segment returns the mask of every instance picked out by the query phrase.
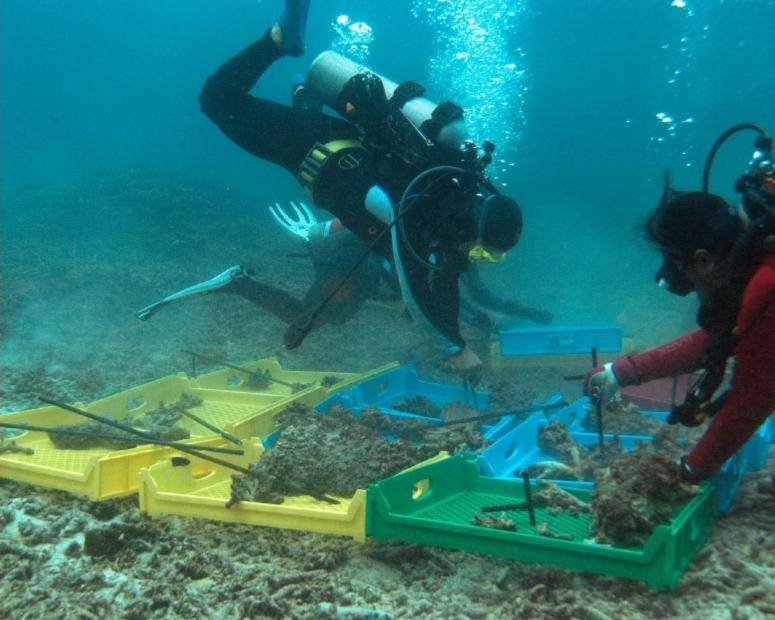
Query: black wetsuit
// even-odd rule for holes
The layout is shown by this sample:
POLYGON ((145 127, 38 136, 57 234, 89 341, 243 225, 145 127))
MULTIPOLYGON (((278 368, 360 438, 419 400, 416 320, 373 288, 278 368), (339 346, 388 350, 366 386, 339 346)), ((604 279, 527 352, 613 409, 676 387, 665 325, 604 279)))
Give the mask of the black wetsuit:
MULTIPOLYGON (((344 139, 358 139, 361 135, 356 127, 342 118, 289 106, 253 96, 249 92, 263 73, 281 54, 268 34, 227 62, 207 80, 200 97, 203 112, 234 142, 250 153, 279 165, 296 175, 303 160, 315 144, 344 139)), ((402 246, 401 258, 414 299, 422 312, 447 340, 459 346, 464 346, 458 324, 459 302, 458 279, 468 266, 467 257, 457 249, 461 242, 471 240, 471 221, 457 221, 448 213, 465 211, 452 205, 459 198, 450 190, 445 194, 434 194, 433 205, 420 204, 406 219, 407 237, 422 260, 434 262, 439 268, 429 269, 402 246)), ((418 171, 398 160, 376 159, 360 162, 343 184, 341 176, 335 182, 316 189, 315 203, 338 217, 344 225, 366 243, 376 242, 372 250, 385 258, 393 259, 389 233, 376 240, 386 227, 366 210, 364 202, 367 191, 376 183, 384 188, 395 203, 418 171)))

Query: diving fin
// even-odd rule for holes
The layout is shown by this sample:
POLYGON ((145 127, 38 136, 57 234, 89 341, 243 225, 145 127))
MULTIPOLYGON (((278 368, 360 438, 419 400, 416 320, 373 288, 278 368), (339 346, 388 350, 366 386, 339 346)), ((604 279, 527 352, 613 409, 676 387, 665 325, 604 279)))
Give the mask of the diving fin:
POLYGON ((218 291, 226 292, 222 290, 240 278, 249 276, 247 272, 241 265, 235 265, 210 279, 194 285, 172 294, 155 303, 148 306, 136 312, 137 317, 141 320, 147 320, 163 307, 175 302, 192 297, 199 296, 218 291))
POLYGON ((305 50, 305 33, 310 0, 286 0, 285 5, 285 9, 278 22, 282 36, 282 41, 280 45, 280 49, 282 53, 290 56, 302 56, 305 50))

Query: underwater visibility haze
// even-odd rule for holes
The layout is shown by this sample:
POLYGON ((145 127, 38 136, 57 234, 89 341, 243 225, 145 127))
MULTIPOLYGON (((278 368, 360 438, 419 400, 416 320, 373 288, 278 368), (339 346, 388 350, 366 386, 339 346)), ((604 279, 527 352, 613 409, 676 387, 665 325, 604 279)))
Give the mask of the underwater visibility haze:
MULTIPOLYGON (((190 350, 199 352, 197 372, 274 356, 284 369, 363 373, 392 362, 414 365, 422 377, 459 387, 462 379, 442 363, 425 328, 426 301, 399 303, 414 275, 397 272, 392 290, 361 268, 352 287, 333 291, 320 281, 320 260, 282 221, 331 218, 288 171, 241 148, 207 106, 202 88, 225 61, 266 35, 283 11, 283 0, 110 0, 6 0, 0 4, 0 413, 39 408, 41 395, 66 403, 89 403, 137 385, 192 370, 190 350), (254 278, 278 293, 269 304, 251 304, 249 293, 198 296, 140 320, 141 308, 216 275, 254 278), (337 305, 357 288, 371 290, 346 320, 324 315, 297 348, 287 346, 305 302, 329 295, 337 305)), ((492 393, 490 406, 504 411, 529 407, 560 390, 568 402, 581 396, 581 383, 562 380, 585 370, 566 362, 500 367, 490 356, 499 328, 619 324, 631 350, 647 349, 696 328, 697 298, 670 296, 653 282, 662 257, 644 238, 642 225, 661 200, 665 170, 678 190, 700 190, 707 153, 722 132, 739 123, 754 123, 775 133, 775 0, 311 0, 303 55, 276 58, 249 93, 290 106, 293 91, 319 54, 330 49, 397 83, 418 82, 432 102, 452 101, 462 108, 471 140, 494 143, 487 190, 516 200, 524 223, 520 240, 502 260, 476 268, 488 290, 520 302, 521 313, 462 314, 462 335, 484 364, 480 385, 492 393)), ((0 617, 345 617, 382 618, 766 618, 775 614, 772 464, 743 480, 735 509, 716 528, 676 589, 654 592, 635 582, 416 544, 383 545, 315 534, 177 517, 141 518, 134 495, 99 502, 5 479, 0 459, 0 617)), ((283 448, 294 438, 314 484, 309 496, 324 505, 442 451, 481 450, 490 439, 462 427, 424 442, 366 416, 356 425, 336 416, 310 416, 312 400, 282 413, 284 428, 268 472, 284 485, 233 490, 229 505, 249 499, 271 502, 294 490, 293 462, 283 448), (338 465, 315 458, 321 440, 359 455, 369 465, 338 465), (383 447, 385 435, 407 440, 406 453, 383 447)), ((754 132, 739 132, 722 145, 712 170, 710 190, 736 205, 735 180, 746 170, 754 150, 754 132)), ((159 406, 142 426, 176 442, 156 426, 207 399, 159 406)), ((299 124, 275 142, 278 150, 289 149, 306 129, 299 124)), ((266 385, 295 394, 310 386, 306 379, 266 385)), ((479 402, 453 414, 464 419, 481 409, 479 402)))

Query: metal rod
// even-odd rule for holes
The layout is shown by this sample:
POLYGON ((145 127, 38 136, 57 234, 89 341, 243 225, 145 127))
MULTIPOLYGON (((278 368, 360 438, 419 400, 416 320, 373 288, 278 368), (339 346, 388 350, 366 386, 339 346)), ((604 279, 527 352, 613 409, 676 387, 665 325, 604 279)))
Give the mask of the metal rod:
MULTIPOLYGON (((81 436, 105 439, 110 439, 118 441, 128 441, 128 438, 110 434, 72 429, 62 429, 17 423, 8 423, 0 422, 0 428, 6 428, 37 432, 43 432, 57 434, 65 436, 81 436)), ((214 452, 237 455, 243 455, 244 451, 230 448, 214 447, 208 447, 202 446, 195 449, 202 451, 214 452)), ((168 447, 177 448, 180 444, 176 442, 159 439, 156 441, 146 441, 146 443, 168 447)))
MULTIPOLYGON (((183 352, 210 362, 240 371, 254 377, 259 376, 264 377, 256 371, 252 371, 243 367, 199 353, 184 349, 183 352)), ((277 379, 273 377, 268 373, 265 379, 291 388, 295 387, 292 383, 277 379)))
POLYGON ((499 512, 504 511, 519 510, 527 508, 528 506, 527 502, 520 503, 508 504, 503 505, 483 507, 479 510, 486 513, 491 512, 499 512))
POLYGON ((486 414, 478 416, 447 421, 433 422, 426 428, 417 430, 422 431, 435 428, 454 425, 487 420, 513 415, 518 415, 551 409, 564 407, 569 404, 564 401, 560 402, 505 412, 486 414))
POLYGON ((214 432, 235 445, 241 446, 242 442, 234 436, 219 428, 187 410, 181 409, 180 413, 213 432, 214 432))
POLYGON ((592 347, 591 351, 592 367, 592 368, 596 368, 598 365, 598 352, 597 347, 592 347))
MULTIPOLYGON (((151 443, 157 443, 162 440, 153 436, 116 421, 83 410, 66 404, 39 396, 40 401, 106 424, 147 439, 151 443)), ((251 470, 233 464, 218 458, 209 456, 201 453, 195 449, 183 444, 179 444, 174 448, 181 451, 214 463, 249 475, 251 470)))
POLYGON ((586 377, 585 376, 584 374, 579 374, 575 375, 567 375, 563 376, 563 379, 567 381, 577 381, 582 380, 586 377))
POLYGON ((531 526, 535 526, 536 524, 535 514, 530 483, 529 472, 523 469, 522 474, 524 490, 526 501, 526 505, 529 515, 529 521, 531 526))

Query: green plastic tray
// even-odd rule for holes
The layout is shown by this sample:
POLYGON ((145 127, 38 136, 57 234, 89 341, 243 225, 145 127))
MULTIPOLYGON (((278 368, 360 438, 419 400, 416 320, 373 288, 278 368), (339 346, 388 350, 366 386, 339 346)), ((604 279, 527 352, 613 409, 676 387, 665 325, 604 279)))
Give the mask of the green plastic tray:
MULTIPOLYGON (((525 500, 521 482, 481 476, 472 455, 459 455, 399 474, 369 487, 367 494, 366 534, 377 540, 400 540, 413 543, 434 545, 536 563, 644 581, 652 589, 674 588, 712 529, 714 514, 712 487, 703 485, 698 496, 674 512, 671 522, 658 527, 643 547, 615 547, 592 541, 590 516, 562 514, 553 517, 541 509, 536 509, 536 523, 546 522, 554 534, 571 534, 573 540, 560 540, 537 535, 529 524, 527 510, 511 511, 506 515, 518 524, 517 532, 512 532, 471 525, 473 516, 484 506, 518 503, 525 500)), ((585 501, 590 502, 590 491, 573 491, 574 495, 585 501)))

